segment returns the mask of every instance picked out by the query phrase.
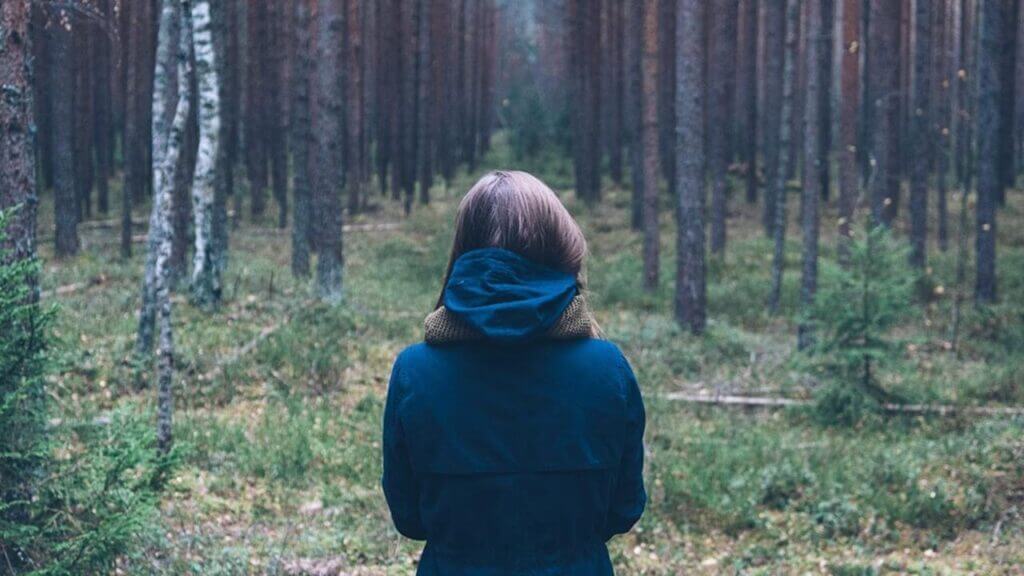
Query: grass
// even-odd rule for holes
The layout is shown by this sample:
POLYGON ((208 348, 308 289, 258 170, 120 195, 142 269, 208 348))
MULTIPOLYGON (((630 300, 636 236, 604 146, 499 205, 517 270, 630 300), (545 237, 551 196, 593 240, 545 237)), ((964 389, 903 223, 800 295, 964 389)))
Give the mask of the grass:
MULTIPOLYGON (((614 560, 621 574, 743 573, 916 574, 1014 573, 1024 562, 1024 420, 896 417, 869 421, 856 428, 827 428, 803 411, 748 412, 680 404, 660 397, 670 391, 809 395, 814 383, 794 359, 799 243, 790 243, 780 316, 766 314, 770 246, 760 231, 758 209, 734 201, 727 253, 709 261, 709 332, 695 339, 679 329, 671 317, 674 233, 668 197, 664 199, 662 282, 652 295, 642 291, 638 236, 628 228, 629 192, 606 182, 604 202, 592 208, 559 190, 589 236, 592 255, 588 271, 596 317, 610 338, 620 344, 636 369, 648 404, 649 510, 634 532, 611 542, 614 560)), ((175 435, 184 459, 161 505, 161 527, 121 564, 126 573, 191 574, 298 574, 332 570, 361 575, 413 574, 419 545, 401 539, 391 526, 379 485, 380 420, 390 365, 398 351, 421 338, 421 321, 437 297, 458 196, 476 176, 460 173, 456 180, 433 190, 434 202, 406 219, 391 201, 374 196, 374 210, 356 217, 355 223, 399 223, 398 228, 366 227, 346 234, 345 303, 336 309, 313 303, 309 282, 290 278, 288 233, 272 229, 273 213, 258 225, 247 221, 233 233, 225 303, 215 315, 200 312, 176 295, 174 324, 178 356, 175 435), (281 325, 249 354, 229 362, 233 352, 276 323, 281 325)), ((1015 192, 1000 217, 1000 303, 988 312, 966 307, 960 357, 947 350, 954 263, 952 253, 932 253, 931 283, 945 288, 918 305, 899 331, 907 346, 904 358, 885 375, 884 384, 912 400, 966 404, 1024 404, 1024 211, 1024 198, 1015 192)), ((59 372, 51 381, 59 418, 81 421, 119 409, 146 413, 156 400, 152 389, 136 388, 130 359, 142 265, 141 244, 130 261, 119 260, 113 230, 83 230, 86 250, 66 263, 47 257, 44 290, 94 277, 100 283, 58 298, 59 372)), ((561 189, 569 183, 566 161, 548 156, 533 163, 561 189)), ((500 139, 484 166, 514 165, 500 139)), ((834 228, 823 226, 823 258, 833 258, 834 228)), ((835 221, 831 204, 822 222, 835 221)))

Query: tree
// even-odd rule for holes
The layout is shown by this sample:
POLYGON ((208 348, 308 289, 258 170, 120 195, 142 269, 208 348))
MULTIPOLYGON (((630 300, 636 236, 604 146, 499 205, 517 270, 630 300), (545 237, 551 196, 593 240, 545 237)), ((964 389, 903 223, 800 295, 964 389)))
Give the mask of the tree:
POLYGON ((891 225, 894 214, 894 206, 899 200, 899 153, 900 83, 899 64, 900 14, 901 2, 889 0, 870 0, 870 24, 868 30, 868 46, 869 54, 868 79, 874 112, 871 121, 872 145, 870 154, 872 169, 875 173, 871 178, 871 214, 873 224, 891 225))
POLYGON ((775 213, 778 195, 784 192, 785 174, 778 174, 779 168, 785 166, 785 161, 780 161, 781 146, 780 137, 782 133, 781 116, 778 112, 782 109, 784 89, 784 58, 786 51, 785 29, 786 25, 785 3, 780 1, 769 1, 764 4, 765 15, 764 20, 764 87, 763 142, 766 185, 764 197, 763 223, 766 234, 773 238, 776 220, 775 213))
POLYGON ((929 125, 935 147, 932 156, 936 181, 937 211, 937 234, 940 250, 944 252, 948 249, 949 240, 948 219, 948 196, 951 140, 952 88, 955 81, 951 71, 951 64, 955 52, 952 37, 952 2, 943 0, 933 14, 933 52, 932 62, 933 70, 931 76, 932 92, 935 96, 932 118, 929 125))
POLYGON ((363 50, 362 23, 360 14, 362 9, 361 0, 347 0, 346 26, 347 30, 347 79, 346 86, 348 90, 346 118, 347 146, 347 169, 348 207, 351 215, 360 209, 364 176, 362 170, 364 163, 362 155, 363 147, 364 127, 363 50))
POLYGON ((976 261, 975 299, 980 305, 994 302, 996 298, 996 208, 1003 185, 1001 138, 1002 124, 1008 120, 1003 117, 1004 109, 1000 100, 1003 90, 1007 89, 1005 72, 1001 60, 1004 47, 1005 18, 1009 16, 1007 3, 1001 0, 979 0, 980 28, 979 32, 977 116, 978 161, 975 253, 976 261))
POLYGON ((213 25, 210 0, 194 0, 192 11, 192 23, 194 27, 194 47, 198 85, 199 115, 199 140, 198 155, 192 183, 192 200, 195 232, 193 266, 191 284, 193 300, 202 307, 213 307, 219 303, 221 292, 220 270, 216 262, 214 232, 214 203, 217 160, 221 157, 220 144, 221 132, 220 128, 221 92, 218 63, 213 44, 213 25))
POLYGON ((741 0, 739 18, 736 93, 735 101, 736 119, 736 127, 733 141, 746 173, 746 201, 752 204, 757 202, 757 140, 758 96, 757 92, 758 14, 759 9, 758 0, 741 0))
MULTIPOLYGON (((624 133, 628 136, 629 144, 632 182, 631 211, 631 227, 637 230, 642 229, 642 224, 644 180, 643 161, 641 97, 643 89, 642 84, 643 42, 644 33, 643 2, 631 2, 629 6, 628 18, 630 31, 626 39, 626 59, 625 82, 628 86, 625 95, 626 120, 624 133)), ((663 163, 671 163, 673 159, 665 156, 663 163)), ((659 148, 662 129, 659 125, 659 148)), ((662 78, 659 75, 659 96, 662 78)), ((662 107, 659 99, 659 114, 662 107)))
POLYGON ((340 302, 342 295, 342 268, 343 264, 340 186, 343 181, 342 159, 345 136, 342 119, 344 113, 342 83, 338 76, 344 65, 343 42, 343 29, 344 0, 319 0, 316 18, 316 49, 317 61, 313 85, 313 100, 317 122, 314 133, 315 143, 312 162, 313 206, 317 219, 316 236, 317 261, 316 284, 320 299, 332 303, 340 302))
POLYGON ((246 73, 244 137, 246 172, 249 183, 250 211, 254 218, 262 217, 266 209, 266 191, 268 183, 268 152, 267 147, 274 136, 269 134, 270 110, 267 101, 269 97, 267 84, 271 79, 268 63, 267 45, 270 33, 267 12, 270 2, 245 2, 246 41, 245 68, 246 73))
MULTIPOLYGON (((109 210, 109 180, 113 170, 113 137, 114 133, 112 104, 111 71, 113 67, 111 55, 112 49, 112 35, 102 30, 93 37, 91 58, 95 64, 94 94, 93 98, 94 108, 94 118, 92 139, 95 152, 97 195, 97 208, 101 214, 106 215, 109 210)), ((111 26, 113 18, 111 0, 97 0, 97 10, 106 26, 111 26)))
POLYGON ((844 0, 842 6, 842 50, 840 79, 839 142, 840 146, 839 163, 839 191, 838 208, 839 214, 838 225, 839 229, 838 252, 841 261, 846 261, 849 255, 852 222, 860 187, 860 180, 858 168, 858 123, 861 87, 860 80, 860 60, 861 56, 860 31, 862 0, 844 0))
POLYGON ((922 270, 927 262, 928 188, 932 157, 932 141, 934 134, 930 126, 933 115, 931 94, 934 88, 931 81, 932 67, 932 2, 915 2, 913 67, 914 75, 910 127, 912 144, 910 190, 911 248, 910 263, 922 270))
MULTIPOLYGON (((306 278, 310 272, 310 240, 313 217, 311 201, 310 174, 310 148, 312 144, 310 97, 310 84, 314 63, 310 31, 311 21, 310 0, 297 0, 292 4, 294 53, 296 58, 293 64, 291 104, 292 121, 290 133, 293 156, 293 187, 294 203, 292 227, 292 248, 291 269, 294 276, 306 278)), ((381 155, 386 150, 386 146, 382 146, 381 155)))
POLYGON ((151 173, 150 158, 151 153, 150 126, 152 119, 153 80, 151 50, 152 2, 122 3, 126 11, 128 25, 127 30, 125 109, 123 148, 125 155, 124 179, 122 191, 121 253, 123 258, 130 258, 132 250, 132 222, 131 211, 133 204, 142 199, 150 186, 151 173))
POLYGON ((430 27, 432 7, 432 0, 416 0, 416 21, 418 42, 416 51, 417 129, 419 140, 417 148, 416 164, 419 169, 420 202, 424 204, 430 203, 430 189, 433 183, 433 161, 434 127, 432 123, 434 102, 431 89, 430 72, 433 47, 431 41, 430 27))
POLYGON ((708 107, 707 111, 708 133, 708 168, 712 182, 711 229, 710 249, 712 253, 719 253, 724 250, 726 242, 726 226, 728 195, 728 170, 730 156, 732 107, 736 65, 736 23, 738 7, 737 0, 715 0, 710 15, 712 26, 709 32, 708 79, 708 107))
POLYGON ((675 303, 675 314, 677 321, 695 335, 703 334, 706 326, 706 295, 704 229, 703 217, 705 184, 704 121, 704 74, 705 46, 702 30, 705 3, 701 0, 679 0, 676 15, 676 47, 678 51, 676 62, 676 145, 675 149, 677 206, 677 269, 675 303))
POLYGON ((641 136, 643 164, 643 202, 642 207, 643 237, 644 286, 647 291, 657 290, 659 275, 659 250, 660 246, 658 208, 658 175, 659 171, 657 87, 658 14, 656 0, 645 0, 643 6, 643 49, 641 73, 641 136))
POLYGON ((78 197, 75 184, 74 155, 74 117, 73 113, 74 89, 73 60, 72 56, 73 26, 70 11, 54 7, 48 27, 48 46, 50 58, 48 70, 50 105, 50 137, 52 162, 54 174, 54 202, 56 229, 55 242, 56 256, 61 257, 71 256, 77 253, 79 246, 77 227, 78 221, 78 197))
POLYGON ((601 124, 600 117, 601 105, 600 82, 601 60, 600 23, 601 3, 596 1, 568 0, 569 20, 572 31, 572 49, 571 68, 574 73, 573 138, 573 144, 577 195, 586 202, 596 202, 600 196, 600 165, 601 149, 600 142, 601 124))
POLYGON ((828 159, 822 155, 821 141, 823 136, 822 118, 820 108, 824 81, 821 60, 829 57, 828 44, 824 29, 823 15, 832 11, 824 9, 824 4, 833 0, 808 0, 806 59, 807 80, 804 109, 804 163, 806 175, 804 179, 801 206, 801 226, 803 235, 802 268, 800 298, 802 318, 798 328, 798 347, 806 350, 813 342, 813 309, 817 290, 819 230, 820 226, 819 202, 822 195, 821 180, 818 176, 821 164, 828 159))
POLYGON ((795 75, 798 45, 798 31, 801 0, 787 0, 785 16, 785 41, 783 75, 783 89, 779 122, 778 155, 778 164, 774 171, 775 181, 775 206, 772 211, 775 221, 772 227, 774 244, 771 291, 769 298, 769 310, 773 313, 777 312, 781 296, 781 290, 785 259, 785 239, 788 220, 786 178, 790 161, 792 120, 796 79, 795 75))
POLYGON ((36 255, 36 214, 37 208, 35 150, 33 143, 34 121, 33 83, 31 62, 32 54, 29 31, 32 2, 25 0, 6 1, 0 7, 0 27, 4 32, 0 37, 0 86, 4 86, 4 96, 0 101, 0 211, 6 220, 0 243, 1 262, 6 263, 29 261, 36 255))

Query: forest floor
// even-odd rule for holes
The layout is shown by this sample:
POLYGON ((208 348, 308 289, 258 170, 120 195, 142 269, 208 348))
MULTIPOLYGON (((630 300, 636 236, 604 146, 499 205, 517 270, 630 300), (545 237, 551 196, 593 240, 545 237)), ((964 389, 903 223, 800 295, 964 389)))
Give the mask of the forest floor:
MULTIPOLYGON (((793 358, 799 257, 794 214, 781 315, 766 313, 771 250, 760 229, 758 211, 735 196, 726 255, 709 261, 709 331, 701 340, 679 331, 671 316, 675 232, 668 199, 663 210, 662 284, 655 294, 642 292, 639 236, 629 229, 629 191, 606 182, 604 201, 590 209, 572 199, 570 164, 549 159, 527 166, 558 189, 587 232, 592 254, 589 267, 591 301, 606 335, 622 347, 638 374, 648 407, 648 510, 636 530, 610 543, 618 574, 1021 574, 1024 563, 1024 418, 987 418, 899 416, 874 419, 854 428, 822 426, 805 410, 751 410, 689 404, 664 398, 668 392, 725 393, 806 398, 816 384, 793 358)), ((413 573, 421 545, 402 539, 392 528, 379 484, 381 415, 391 363, 400 349, 421 339, 422 319, 435 301, 448 251, 456 202, 475 177, 461 172, 454 182, 434 188, 433 202, 405 218, 398 204, 375 194, 345 235, 345 303, 335 309, 312 302, 309 282, 290 277, 289 232, 273 228, 275 213, 254 224, 246 213, 232 236, 223 307, 211 315, 190 306, 184 289, 174 298, 178 373, 174 432, 182 459, 153 523, 119 569, 123 573, 404 575, 413 573)), ((899 330, 907 342, 905 356, 885 374, 884 385, 915 401, 975 405, 1024 405, 1024 194, 1014 192, 1000 216, 999 262, 1001 303, 986 313, 967 305, 960 358, 947 349, 955 249, 943 255, 931 247, 935 292, 899 330)), ((84 251, 74 261, 55 261, 44 246, 46 299, 57 304, 58 370, 50 387, 61 420, 89 421, 119 410, 151 418, 156 393, 133 384, 131 359, 144 246, 127 262, 118 258, 117 229, 83 228, 84 251)), ((834 202, 823 219, 823 262, 834 259, 834 202)), ((482 165, 513 165, 500 144, 482 165)))

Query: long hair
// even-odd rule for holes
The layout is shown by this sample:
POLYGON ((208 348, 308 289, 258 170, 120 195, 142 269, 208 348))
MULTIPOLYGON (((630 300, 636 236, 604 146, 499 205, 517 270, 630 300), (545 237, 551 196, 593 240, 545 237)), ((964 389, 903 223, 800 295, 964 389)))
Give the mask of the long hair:
POLYGON ((443 306, 444 292, 455 262, 463 253, 482 248, 500 248, 509 250, 533 261, 575 276, 578 290, 582 293, 586 287, 584 267, 587 245, 580 227, 551 189, 536 177, 521 171, 494 171, 483 176, 469 191, 459 204, 452 248, 436 308, 443 306))

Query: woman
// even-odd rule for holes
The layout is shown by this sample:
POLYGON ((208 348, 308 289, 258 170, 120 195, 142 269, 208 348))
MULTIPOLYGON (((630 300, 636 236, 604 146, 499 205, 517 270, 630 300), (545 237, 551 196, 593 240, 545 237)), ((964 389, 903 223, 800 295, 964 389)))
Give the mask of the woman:
POLYGON ((615 345, 597 337, 597 328, 583 300, 585 242, 581 230, 552 191, 537 178, 522 172, 494 172, 481 178, 459 205, 452 253, 438 307, 425 320, 425 342, 403 350, 393 366, 384 418, 384 490, 395 526, 402 535, 427 542, 416 574, 422 576, 613 575, 605 542, 614 535, 627 532, 642 514, 646 500, 642 477, 645 413, 639 389, 629 364, 615 345))

